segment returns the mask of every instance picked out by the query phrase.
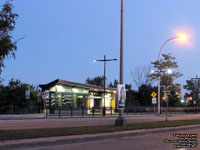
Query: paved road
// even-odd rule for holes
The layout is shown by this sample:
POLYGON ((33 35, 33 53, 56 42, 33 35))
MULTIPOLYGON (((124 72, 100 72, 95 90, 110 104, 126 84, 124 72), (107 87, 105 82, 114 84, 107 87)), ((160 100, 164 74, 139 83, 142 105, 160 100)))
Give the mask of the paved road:
MULTIPOLYGON (((172 135, 176 134, 171 132, 168 133, 164 133, 153 135, 147 135, 131 137, 127 138, 115 139, 106 140, 94 141, 90 141, 82 143, 71 144, 61 145, 57 145, 41 147, 35 147, 23 148, 25 149, 20 148, 20 150, 177 150, 173 148, 174 143, 165 143, 163 142, 165 139, 176 140, 179 138, 172 135)), ((196 129, 192 129, 194 130, 180 131, 176 132, 177 135, 178 134, 195 134, 200 135, 200 131, 196 129)), ((200 149, 200 147, 198 148, 186 148, 176 149, 179 150, 195 150, 200 149)), ((200 137, 199 135, 197 144, 200 144, 200 137)))
MULTIPOLYGON (((99 118, 79 118, 51 119, 34 119, 14 120, 0 120, 0 130, 4 130, 21 129, 26 129, 43 128, 62 127, 82 126, 101 125, 105 125, 112 124, 114 125, 116 117, 104 117, 99 118)), ((165 120, 165 116, 150 116, 146 115, 148 116, 138 116, 126 117, 128 123, 143 122, 160 121, 165 120)), ((189 115, 178 115, 170 117, 169 116, 169 120, 175 120, 194 119, 200 119, 200 114, 191 114, 189 115)))

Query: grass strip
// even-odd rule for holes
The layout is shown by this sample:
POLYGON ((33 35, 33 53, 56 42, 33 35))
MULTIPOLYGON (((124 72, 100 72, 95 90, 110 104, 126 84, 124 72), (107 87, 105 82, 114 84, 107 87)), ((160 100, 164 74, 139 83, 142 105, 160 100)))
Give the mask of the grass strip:
POLYGON ((170 127, 174 127, 187 125, 191 125, 200 124, 200 119, 196 120, 184 120, 164 121, 149 122, 141 123, 136 123, 128 124, 128 126, 126 127, 116 127, 113 125, 109 125, 89 126, 72 127, 58 128, 54 128, 36 129, 8 130, 0 130, 0 139, 1 141, 6 140, 27 139, 34 138, 46 137, 63 136, 75 135, 90 134, 102 133, 109 132, 124 131, 128 130, 147 129, 159 128, 170 127))

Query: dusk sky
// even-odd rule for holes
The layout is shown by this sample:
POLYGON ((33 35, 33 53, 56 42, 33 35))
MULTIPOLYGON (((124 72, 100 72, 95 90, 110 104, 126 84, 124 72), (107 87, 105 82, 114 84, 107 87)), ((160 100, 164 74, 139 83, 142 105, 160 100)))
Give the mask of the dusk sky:
MULTIPOLYGON (((108 58, 118 58, 117 62, 108 62, 106 67, 107 83, 115 79, 119 79, 120 29, 120 0, 13 0, 14 12, 19 14, 13 36, 15 40, 21 37, 26 37, 17 43, 18 49, 16 53, 16 59, 10 58, 5 61, 5 67, 1 76, 5 79, 4 84, 7 84, 11 78, 18 79, 24 82, 36 85, 41 84, 45 84, 58 78, 66 80, 84 83, 87 77, 94 77, 99 75, 103 75, 103 63, 99 62, 93 63, 93 59, 103 59, 104 54, 108 58)), ((185 80, 191 79, 197 75, 200 76, 200 37, 200 0, 124 0, 124 79, 125 83, 134 83, 130 72, 138 66, 146 65, 150 65, 150 62, 157 60, 160 47, 166 40, 183 32, 188 35, 188 39, 187 43, 180 43, 177 39, 170 42, 163 48, 163 53, 170 53, 175 56, 179 66, 179 71, 185 75, 178 79, 174 82, 185 84, 185 80)), ((1 0, 0 5, 4 4, 5 0, 1 0)))

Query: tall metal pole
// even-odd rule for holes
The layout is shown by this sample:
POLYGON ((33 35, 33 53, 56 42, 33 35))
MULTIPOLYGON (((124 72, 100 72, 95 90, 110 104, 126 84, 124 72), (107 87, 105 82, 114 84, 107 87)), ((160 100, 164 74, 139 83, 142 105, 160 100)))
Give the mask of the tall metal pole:
MULTIPOLYGON (((123 77, 124 69, 123 71, 124 65, 123 61, 124 56, 123 47, 124 46, 123 43, 123 10, 124 12, 123 7, 123 0, 121 0, 121 20, 120 35, 120 84, 121 84, 125 83, 123 81, 123 77)), ((123 115, 123 109, 120 109, 119 117, 122 117, 123 115)))
POLYGON ((105 117, 106 113, 105 100, 105 93, 106 79, 106 55, 104 55, 104 103, 103 114, 105 117))
POLYGON ((106 81, 106 61, 115 61, 118 59, 106 59, 106 55, 104 55, 104 59, 100 60, 98 60, 94 59, 93 62, 100 61, 102 62, 103 60, 104 64, 104 95, 103 93, 104 96, 103 101, 104 99, 103 104, 104 104, 103 109, 103 116, 107 115, 106 114, 106 110, 105 101, 105 95, 106 91, 105 93, 106 81))
MULTIPOLYGON (((160 114, 160 69, 158 69, 158 75, 159 73, 158 80, 158 117, 160 114)), ((160 65, 160 61, 159 59, 159 63, 160 65)))
MULTIPOLYGON (((197 97, 196 101, 197 109, 197 114, 198 112, 198 107, 199 95, 199 80, 198 78, 197 85, 197 97)), ((197 75, 196 76, 197 78, 197 75)))
POLYGON ((167 108, 166 113, 166 120, 164 121, 168 121, 168 105, 169 101, 168 97, 169 99, 168 94, 168 85, 166 85, 166 104, 167 108))
MULTIPOLYGON (((124 12, 123 7, 123 0, 121 0, 121 19, 120 34, 120 84, 124 84, 123 77, 124 69, 124 65, 123 60, 124 62, 123 42, 123 10, 124 12)), ((119 116, 115 121, 115 126, 126 126, 127 124, 127 123, 123 116, 123 109, 119 109, 119 116)))
POLYGON ((160 59, 161 53, 163 49, 164 46, 170 41, 174 39, 180 38, 178 37, 173 37, 171 38, 170 38, 164 42, 160 49, 158 57, 158 117, 160 114, 160 92, 161 94, 160 89, 160 71, 161 73, 160 66, 160 59))

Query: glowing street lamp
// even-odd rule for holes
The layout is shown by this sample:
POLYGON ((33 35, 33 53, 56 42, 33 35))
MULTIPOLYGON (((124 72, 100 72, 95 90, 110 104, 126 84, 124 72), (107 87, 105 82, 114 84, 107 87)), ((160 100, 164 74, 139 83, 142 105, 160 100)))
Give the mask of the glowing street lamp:
POLYGON ((187 40, 187 36, 184 34, 180 34, 178 37, 179 40, 183 42, 185 42, 187 40))
POLYGON ((98 60, 94 59, 93 61, 94 63, 98 61, 104 62, 104 103, 103 112, 103 116, 106 116, 106 110, 105 97, 105 90, 106 82, 105 84, 106 80, 106 62, 109 61, 117 61, 117 59, 106 59, 106 55, 104 55, 104 59, 100 60, 98 60))
POLYGON ((167 74, 172 74, 172 69, 169 68, 167 71, 167 74))
MULTIPOLYGON (((160 49, 158 57, 158 65, 160 65, 160 59, 161 53, 164 47, 168 42, 172 40, 177 39, 183 42, 185 42, 187 40, 187 36, 186 35, 182 33, 183 34, 181 34, 178 36, 170 38, 164 42, 160 49)), ((158 67, 158 76, 159 74, 158 79, 158 117, 160 114, 160 67, 158 67)))

